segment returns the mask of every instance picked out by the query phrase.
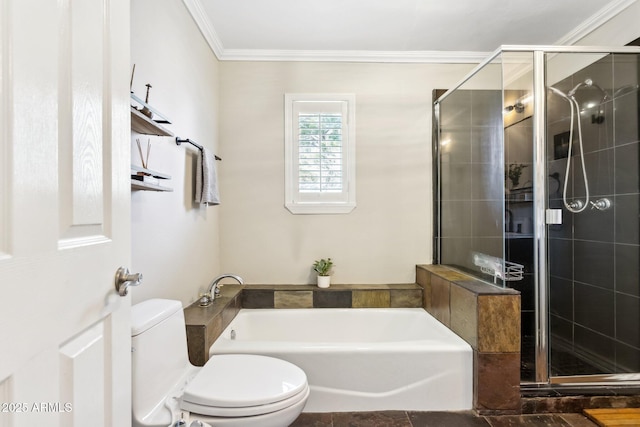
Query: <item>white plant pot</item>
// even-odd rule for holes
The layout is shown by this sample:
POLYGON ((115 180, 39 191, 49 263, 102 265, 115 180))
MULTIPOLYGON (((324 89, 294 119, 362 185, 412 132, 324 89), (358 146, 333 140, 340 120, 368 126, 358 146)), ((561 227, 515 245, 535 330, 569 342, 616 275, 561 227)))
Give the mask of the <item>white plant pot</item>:
POLYGON ((317 276, 317 283, 318 287, 323 288, 329 288, 330 286, 331 276, 317 276))

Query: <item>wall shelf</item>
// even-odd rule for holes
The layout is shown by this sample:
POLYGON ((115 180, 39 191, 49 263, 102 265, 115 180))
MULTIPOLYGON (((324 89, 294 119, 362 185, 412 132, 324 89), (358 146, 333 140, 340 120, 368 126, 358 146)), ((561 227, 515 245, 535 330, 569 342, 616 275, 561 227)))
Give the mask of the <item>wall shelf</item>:
POLYGON ((153 184, 143 181, 138 181, 132 180, 131 185, 132 190, 148 191, 167 192, 172 192, 173 190, 172 188, 160 186, 160 185, 153 184))
POLYGON ((514 203, 533 202, 534 198, 534 195, 532 187, 522 187, 524 188, 513 189, 505 194, 505 200, 509 203, 514 203))
POLYGON ((160 185, 161 180, 167 180, 171 179, 171 176, 135 165, 131 165, 131 190, 140 190, 164 192, 173 192, 172 188, 160 185))
POLYGON ((153 135, 162 136, 169 136, 173 137, 175 135, 173 133, 152 120, 143 114, 132 106, 131 109, 131 128, 132 130, 141 134, 153 135))
MULTIPOLYGON (((169 180, 172 176, 135 165, 131 165, 131 190, 138 190, 164 192, 173 192, 172 188, 161 185, 162 180, 169 180)), ((175 135, 171 132, 133 106, 131 106, 131 130, 140 134, 162 136, 167 136, 174 137, 175 135)), ((152 112, 159 122, 171 124, 170 122, 159 113, 132 93, 131 98, 143 107, 152 112)))

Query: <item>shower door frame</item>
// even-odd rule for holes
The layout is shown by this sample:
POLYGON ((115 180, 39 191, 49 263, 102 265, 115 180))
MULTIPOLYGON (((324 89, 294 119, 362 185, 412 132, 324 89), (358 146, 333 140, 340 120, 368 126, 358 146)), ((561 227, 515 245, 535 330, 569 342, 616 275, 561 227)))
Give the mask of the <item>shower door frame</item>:
MULTIPOLYGON (((440 126, 439 103, 449 95, 458 89, 473 76, 503 53, 518 52, 533 54, 533 96, 534 100, 533 129, 533 145, 534 218, 533 223, 534 229, 533 240, 535 272, 534 276, 535 322, 535 381, 524 383, 536 386, 552 385, 556 386, 585 385, 605 385, 638 384, 638 373, 633 373, 563 376, 551 377, 549 369, 549 311, 548 274, 549 256, 547 242, 547 216, 551 214, 548 204, 546 188, 547 184, 546 113, 546 66, 547 54, 562 53, 623 54, 640 54, 640 47, 632 46, 559 46, 537 45, 503 45, 492 53, 453 87, 438 98, 434 107, 435 124, 440 126)), ((439 157, 437 157, 436 170, 434 174, 435 194, 437 206, 434 224, 438 231, 434 248, 435 260, 441 262, 440 224, 440 174, 439 157)), ((434 155, 439 155, 439 132, 434 133, 434 155)))
MULTIPOLYGON (((534 82, 534 122, 533 126, 534 160, 534 264, 538 269, 534 276, 535 286, 536 336, 536 383, 569 386, 578 384, 585 385, 619 385, 638 381, 638 374, 634 373, 558 376, 550 376, 549 365, 550 350, 549 335, 549 306, 550 302, 548 290, 549 266, 548 238, 547 234, 548 216, 552 213, 548 206, 547 181, 546 106, 546 63, 548 54, 565 53, 623 54, 627 53, 640 54, 640 47, 585 46, 533 46, 523 50, 526 51, 533 50, 534 60, 533 78, 534 82)), ((522 51, 522 47, 510 46, 503 49, 509 51, 522 51)))

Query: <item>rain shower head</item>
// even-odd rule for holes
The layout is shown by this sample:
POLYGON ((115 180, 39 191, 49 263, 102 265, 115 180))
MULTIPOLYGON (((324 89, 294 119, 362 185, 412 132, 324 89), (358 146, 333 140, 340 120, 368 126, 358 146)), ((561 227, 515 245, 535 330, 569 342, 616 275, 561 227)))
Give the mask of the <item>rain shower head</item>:
POLYGON ((619 88, 614 92, 613 97, 614 98, 619 97, 617 96, 625 95, 629 93, 639 89, 639 85, 626 85, 619 88))

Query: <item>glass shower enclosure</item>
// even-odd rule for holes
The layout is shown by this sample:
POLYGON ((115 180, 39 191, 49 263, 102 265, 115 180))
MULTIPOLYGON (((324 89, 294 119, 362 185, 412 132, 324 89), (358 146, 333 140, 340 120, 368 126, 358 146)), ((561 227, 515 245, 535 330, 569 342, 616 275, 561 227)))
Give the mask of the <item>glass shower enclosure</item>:
POLYGON ((499 286, 510 287, 521 292, 522 361, 521 376, 523 383, 606 383, 636 379, 632 374, 640 371, 640 178, 639 124, 640 47, 592 47, 502 46, 458 84, 434 101, 434 149, 435 185, 434 244, 436 262, 452 266, 499 286))

